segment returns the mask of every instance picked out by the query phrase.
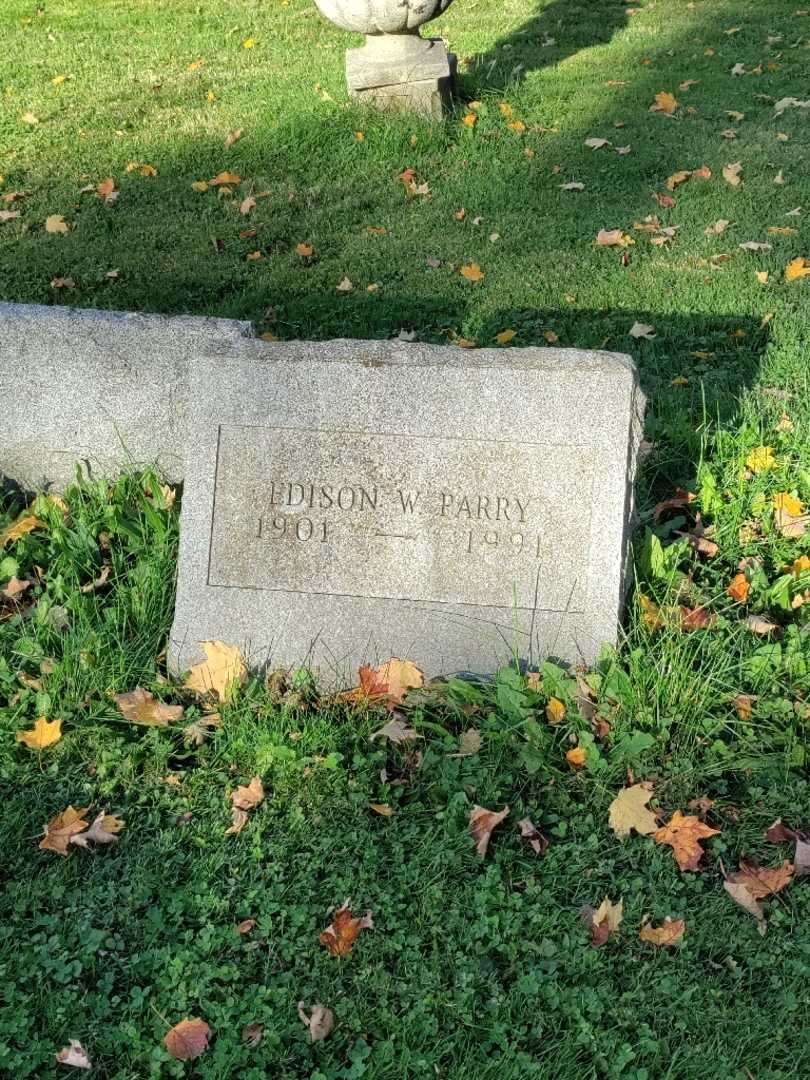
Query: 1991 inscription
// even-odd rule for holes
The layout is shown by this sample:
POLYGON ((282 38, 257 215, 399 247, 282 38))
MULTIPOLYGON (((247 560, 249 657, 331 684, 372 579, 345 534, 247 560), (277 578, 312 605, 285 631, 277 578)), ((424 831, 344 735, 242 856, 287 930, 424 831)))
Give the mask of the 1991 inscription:
POLYGON ((219 431, 208 585, 490 606, 578 611, 585 586, 589 495, 593 480, 583 454, 570 445, 530 445, 469 439, 227 426, 219 431))

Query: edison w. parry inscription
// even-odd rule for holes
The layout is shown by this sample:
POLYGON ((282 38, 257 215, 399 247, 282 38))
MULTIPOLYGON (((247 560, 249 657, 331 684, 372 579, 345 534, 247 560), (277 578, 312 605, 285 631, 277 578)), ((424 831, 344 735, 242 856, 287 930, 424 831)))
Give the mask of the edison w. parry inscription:
POLYGON ((583 556, 583 538, 588 535, 590 491, 593 472, 585 456, 570 445, 513 444, 505 441, 321 431, 222 425, 219 430, 208 585, 492 606, 540 607, 564 612, 580 599, 588 568, 583 556), (289 479, 283 471, 290 461, 306 463, 308 475, 289 479), (554 464, 564 456, 569 463, 564 473, 554 464), (574 481, 577 493, 574 498, 565 488, 574 481))
POLYGON ((176 610, 169 655, 175 667, 184 668, 200 658, 200 641, 217 639, 240 646, 253 665, 311 666, 328 682, 343 682, 361 663, 408 655, 430 675, 460 670, 492 671, 510 657, 591 660, 616 636, 623 592, 632 506, 632 483, 643 401, 630 360, 614 354, 547 349, 480 350, 466 355, 452 348, 385 342, 272 343, 245 340, 212 350, 192 363, 189 425, 194 434, 187 455, 176 610))

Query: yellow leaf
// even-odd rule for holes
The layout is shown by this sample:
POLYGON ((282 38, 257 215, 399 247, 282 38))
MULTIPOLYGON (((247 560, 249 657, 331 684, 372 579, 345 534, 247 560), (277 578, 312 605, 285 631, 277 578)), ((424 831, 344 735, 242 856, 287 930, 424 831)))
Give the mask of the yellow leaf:
POLYGON ((499 105, 500 112, 506 117, 511 117, 513 114, 513 107, 509 103, 505 102, 500 102, 499 105))
POLYGON ((30 533, 36 529, 44 527, 44 522, 34 515, 29 513, 24 513, 0 532, 0 548, 4 547, 7 543, 12 542, 30 533))
POLYGON ((157 175, 157 168, 150 164, 143 164, 139 170, 141 175, 145 177, 153 177, 157 175))
POLYGON ((356 142, 361 142, 365 140, 365 135, 363 131, 355 131, 354 135, 356 142))
POLYGON ((473 112, 469 112, 462 118, 462 124, 468 127, 472 127, 476 124, 478 119, 477 115, 473 112))
POLYGON ((25 731, 17 731, 16 740, 23 743, 30 748, 40 750, 60 740, 62 736, 61 730, 62 720, 49 721, 44 717, 38 717, 32 729, 25 731))
POLYGON ((576 769, 584 767, 586 760, 586 750, 582 747, 577 746, 566 753, 566 759, 572 767, 576 769))
POLYGON ((551 697, 546 706, 546 716, 549 722, 553 724, 558 724, 564 719, 566 712, 566 708, 564 703, 556 697, 551 697))
POLYGON ((774 455, 773 448, 769 446, 760 446, 753 449, 748 456, 746 461, 747 468, 753 473, 757 473, 775 468, 777 463, 774 455))
POLYGON ((473 264, 461 266, 460 274, 466 279, 472 282, 480 282, 485 276, 485 274, 477 263, 471 263, 473 264))
POLYGON ((638 594, 638 599, 642 614, 642 620, 648 631, 653 632, 663 628, 665 624, 658 605, 650 598, 642 594, 638 594))
POLYGON ((256 39, 252 37, 247 37, 242 43, 242 47, 245 49, 251 49, 255 47, 256 43, 256 39))
POLYGON ((187 71, 192 72, 197 70, 205 64, 205 60, 201 58, 187 65, 187 71))
POLYGON ((621 790, 609 807, 609 825, 617 836, 623 838, 629 836, 632 829, 640 835, 649 835, 656 831, 658 824, 655 816, 647 807, 653 792, 652 785, 648 783, 638 783, 621 790))
POLYGON ((667 91, 663 91, 656 94, 654 104, 650 107, 650 111, 662 112, 667 115, 673 115, 677 109, 679 104, 677 100, 671 92, 667 91))
POLYGON ((30 110, 22 115, 22 122, 31 126, 35 126, 39 124, 39 120, 30 110))
POLYGON ((786 492, 782 492, 775 495, 774 500, 774 509, 777 511, 783 511, 793 516, 801 516, 804 512, 803 504, 798 498, 791 493, 786 492))
POLYGON ((312 256, 314 252, 314 248, 312 245, 304 243, 299 243, 296 247, 296 253, 303 258, 308 258, 312 256))
POLYGON ((496 335, 495 339, 498 344, 503 345, 507 344, 515 338, 517 331, 513 329, 505 329, 496 335))
POLYGON ((382 816, 389 817, 393 815, 393 810, 389 804, 371 803, 369 805, 373 811, 382 816))
POLYGON ((220 641, 206 641, 200 643, 208 659, 192 667, 184 685, 199 695, 215 693, 222 702, 228 699, 234 685, 243 683, 247 674, 246 666, 238 647, 228 645, 220 641))
POLYGON ((599 230, 599 232, 595 241, 597 246, 618 246, 624 248, 634 244, 634 239, 620 229, 608 230, 599 230))
POLYGON ((206 96, 206 100, 210 103, 216 102, 216 96, 213 91, 209 90, 206 96))
POLYGON ((526 130, 526 126, 524 122, 518 119, 511 122, 507 124, 507 128, 519 134, 523 134, 526 130))
POLYGON ((135 691, 114 695, 114 699, 123 717, 133 723, 149 726, 165 726, 172 722, 180 719, 183 715, 183 707, 166 705, 149 692, 137 686, 135 691))
POLYGON ((238 786, 231 794, 231 801, 234 808, 244 811, 252 810, 264 800, 265 794, 262 781, 259 776, 253 776, 248 785, 238 786))
POLYGON ((45 223, 45 231, 51 234, 65 234, 69 232, 70 226, 64 219, 63 215, 57 214, 47 216, 45 223))
POLYGON ((51 82, 53 86, 58 86, 63 84, 67 80, 69 76, 64 74, 60 74, 52 78, 51 82))
POLYGON ((260 335, 261 340, 272 342, 275 342, 279 340, 277 336, 273 332, 267 331, 260 335))
POLYGON ((195 181, 191 183, 192 190, 199 192, 203 192, 207 191, 209 187, 209 183, 206 181, 195 181))
POLYGON ((728 594, 736 603, 743 603, 747 600, 750 589, 750 583, 743 572, 739 572, 733 578, 727 589, 728 594))
POLYGON ((660 927, 653 927, 648 924, 643 925, 639 934, 640 940, 658 946, 671 946, 677 944, 682 938, 685 931, 685 924, 683 920, 673 920, 668 917, 660 927))
POLYGON ((755 274, 757 281, 761 284, 767 284, 769 277, 769 271, 756 271, 755 274))
POLYGON ((251 252, 246 255, 246 260, 251 262, 260 260, 262 257, 261 251, 258 250, 251 252))
POLYGON ((377 669, 375 675, 376 681, 387 686, 386 699, 391 702, 400 704, 409 689, 421 688, 424 684, 424 674, 411 660, 404 660, 394 657, 377 669))
POLYGON ((543 336, 546 341, 550 344, 556 344, 559 340, 559 336, 552 330, 548 329, 543 332, 543 336))
POLYGON ((810 275, 810 260, 803 257, 797 257, 788 264, 785 269, 785 280, 791 282, 810 275))
POLYGON ((687 170, 680 170, 668 177, 665 183, 667 190, 673 191, 684 182, 689 179, 691 175, 691 171, 687 170))
POLYGON ((462 337, 455 339, 453 343, 458 347, 463 348, 472 348, 476 347, 477 343, 475 339, 469 339, 462 337))
POLYGON ((220 172, 220 173, 208 182, 211 186, 234 185, 241 183, 241 178, 238 173, 227 171, 220 172))

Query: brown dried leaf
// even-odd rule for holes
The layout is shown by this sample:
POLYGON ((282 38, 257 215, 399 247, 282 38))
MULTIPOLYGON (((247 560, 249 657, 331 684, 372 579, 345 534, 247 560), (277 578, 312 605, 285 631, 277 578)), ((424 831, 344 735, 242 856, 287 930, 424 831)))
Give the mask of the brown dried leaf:
POLYGON ((510 811, 509 806, 505 806, 503 810, 499 812, 491 811, 476 805, 471 812, 469 820, 471 834, 476 843, 476 849, 479 857, 484 858, 493 831, 508 815, 510 811))
POLYGON ((149 726, 165 726, 181 718, 184 711, 183 707, 166 705, 155 697, 152 693, 138 687, 132 692, 114 695, 114 699, 123 717, 133 723, 149 726))
POLYGON ((613 904, 606 896, 599 908, 595 910, 587 905, 581 911, 581 916, 591 930, 591 947, 599 948, 606 943, 610 936, 617 931, 623 917, 623 899, 619 900, 617 904, 613 904))
POLYGON ((102 812, 96 816, 89 828, 70 837, 70 842, 86 849, 89 842, 103 845, 116 842, 118 838, 116 834, 124 828, 124 820, 102 812))
POLYGON ((265 795, 261 778, 258 776, 254 776, 247 786, 240 786, 231 793, 231 799, 233 807, 240 810, 247 811, 252 810, 264 800, 265 795))
POLYGON ((537 855, 543 855, 549 846, 549 842, 547 838, 536 829, 530 818, 526 817, 517 823, 519 829, 522 837, 528 842, 537 855))
POLYGON ((767 924, 762 907, 744 885, 726 880, 724 884, 724 888, 734 901, 742 907, 757 920, 759 933, 764 936, 767 929, 767 924))
POLYGON ((44 522, 34 515, 26 512, 24 512, 13 522, 0 532, 0 549, 8 543, 15 541, 37 529, 44 527, 44 522))
POLYGON ((333 957, 348 955, 351 951, 354 943, 362 929, 373 929, 373 921, 370 911, 363 917, 353 917, 349 906, 350 902, 348 898, 341 907, 336 911, 332 922, 319 936, 320 943, 326 946, 333 957))
POLYGON ((239 935, 244 935, 250 933, 256 924, 255 920, 251 918, 247 918, 238 923, 234 928, 234 932, 239 935))
POLYGON ((448 755, 451 758, 461 758, 475 755, 480 751, 482 744, 482 737, 479 731, 473 728, 469 728, 463 732, 460 738, 458 752, 448 755))
POLYGON ((93 1066, 80 1042, 71 1039, 68 1046, 59 1051, 55 1056, 57 1063, 89 1070, 93 1066))
POLYGON ((66 810, 59 814, 44 826, 44 837, 38 846, 42 849, 49 850, 62 855, 67 855, 71 838, 84 830, 88 827, 88 822, 84 819, 90 807, 78 809, 68 806, 66 810))
POLYGON ((164 1038, 164 1044, 169 1055, 178 1060, 192 1060, 200 1056, 207 1049, 211 1032, 207 1023, 200 1018, 187 1018, 172 1027, 164 1038))
POLYGON ((683 815, 681 811, 675 811, 670 821, 653 834, 653 838, 657 843, 670 845, 680 869, 684 871, 697 869, 704 852, 700 845, 699 840, 720 834, 720 830, 711 828, 695 816, 683 815))
POLYGON ((252 1049, 258 1047, 262 1041, 263 1033, 263 1025, 259 1023, 246 1024, 242 1029, 241 1034, 242 1041, 245 1046, 252 1049))
POLYGON ((727 881, 734 883, 744 885, 755 899, 759 900, 780 891, 790 883, 794 873, 794 866, 786 859, 780 866, 773 868, 766 868, 741 860, 739 872, 728 875, 727 881))
POLYGON ((382 737, 395 744, 399 745, 417 738, 421 737, 416 730, 408 726, 402 721, 398 719, 391 719, 381 728, 369 736, 370 740, 380 737, 382 737))
POLYGON ((334 1013, 326 1007, 317 1003, 312 1006, 309 1016, 306 1012, 306 1007, 304 1001, 298 1001, 298 1014, 300 1019, 309 1030, 309 1039, 310 1043, 322 1041, 330 1034, 334 1024, 334 1013))
POLYGON ((225 835, 235 835, 240 833, 249 821, 249 817, 246 811, 236 808, 232 808, 232 825, 225 830, 225 835))
POLYGON ((766 831, 765 835, 766 839, 773 843, 797 840, 797 832, 784 824, 781 818, 777 818, 773 823, 766 831))
POLYGON ((780 629, 779 625, 760 615, 752 614, 747 617, 744 626, 750 631, 761 636, 769 634, 780 629))

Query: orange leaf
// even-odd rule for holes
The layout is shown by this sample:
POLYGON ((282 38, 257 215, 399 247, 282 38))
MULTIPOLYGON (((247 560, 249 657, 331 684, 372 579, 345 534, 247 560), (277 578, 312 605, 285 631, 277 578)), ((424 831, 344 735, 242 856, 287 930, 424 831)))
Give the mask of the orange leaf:
POLYGON ((794 873, 794 865, 786 859, 779 867, 765 868, 741 860, 739 872, 728 875, 727 880, 733 883, 742 885, 758 900, 780 891, 790 883, 794 873))
POLYGON ((235 185, 241 183, 241 177, 234 172, 224 171, 218 174, 208 182, 210 186, 235 185))
POLYGON ((181 1021, 169 1030, 164 1039, 164 1044, 170 1056, 179 1060, 191 1060, 200 1056, 207 1048, 211 1032, 207 1023, 200 1018, 188 1018, 181 1021))
POLYGON ((810 275, 810 260, 802 257, 794 258, 786 267, 784 276, 786 281, 791 282, 810 275))
POLYGON ((576 747, 566 752, 566 759, 572 767, 576 768, 576 769, 584 767, 587 755, 586 750, 582 747, 576 747))
POLYGON ((78 809, 68 806, 66 810, 59 814, 44 826, 44 837, 38 846, 42 849, 49 850, 62 855, 67 855, 71 838, 86 829, 89 823, 84 819, 90 807, 78 809))
POLYGON ((37 529, 44 527, 44 522, 34 515, 24 513, 8 526, 4 530, 0 531, 0 548, 4 547, 7 543, 15 541, 37 529))
POLYGON ((566 708, 563 702, 553 696, 548 702, 546 706, 546 715, 549 722, 553 724, 559 723, 565 718, 566 708))
POLYGON ((679 104, 677 100, 671 92, 667 91, 661 91, 655 95, 655 103, 650 107, 650 111, 661 112, 667 115, 673 115, 677 109, 679 104))
POLYGON ((485 854, 494 828, 506 818, 510 812, 509 806, 505 806, 503 810, 499 812, 491 811, 476 805, 471 812, 469 820, 471 834, 476 843, 476 849, 479 856, 483 858, 485 854))
POLYGON ((669 822, 654 833, 653 838, 657 843, 670 845, 681 870, 696 870, 704 852, 698 841, 719 834, 720 830, 714 829, 704 823, 697 816, 683 815, 681 811, 676 811, 669 822))
POLYGON ((348 955, 351 951, 354 943, 362 929, 373 929, 373 921, 370 911, 363 917, 353 917, 347 899, 342 907, 337 910, 331 924, 319 936, 320 943, 326 946, 333 957, 348 955))
POLYGON ((263 801, 265 795, 262 782, 260 776, 254 776, 247 786, 241 786, 234 790, 231 795, 232 804, 234 808, 245 811, 252 810, 263 801))
POLYGON ((49 721, 44 717, 38 717, 32 729, 25 731, 17 731, 16 740, 23 743, 30 748, 40 750, 60 740, 62 736, 61 731, 62 719, 49 721))
POLYGON ((473 264, 461 266, 459 273, 468 281, 476 283, 481 281, 485 276, 485 274, 477 263, 471 263, 473 264))
POLYGON ((733 578, 727 589, 727 593, 736 603, 743 603, 747 600, 750 589, 750 583, 743 572, 739 572, 733 578))
POLYGON ((114 699, 122 715, 132 723, 150 726, 165 726, 172 722, 180 719, 183 715, 184 710, 182 706, 169 706, 156 699, 153 694, 139 687, 132 692, 114 695, 114 699))

